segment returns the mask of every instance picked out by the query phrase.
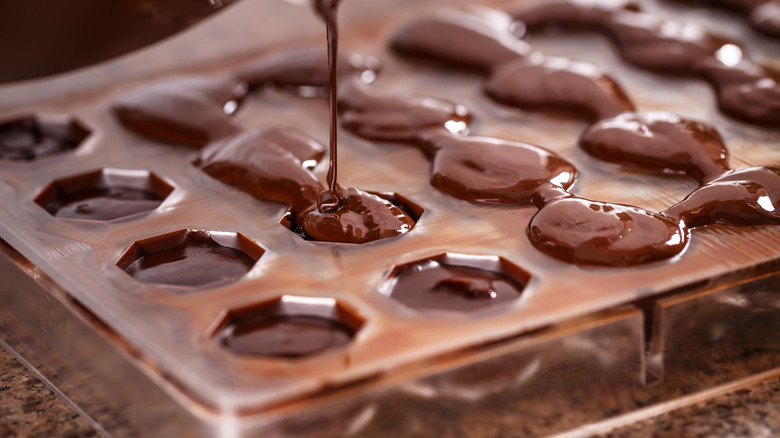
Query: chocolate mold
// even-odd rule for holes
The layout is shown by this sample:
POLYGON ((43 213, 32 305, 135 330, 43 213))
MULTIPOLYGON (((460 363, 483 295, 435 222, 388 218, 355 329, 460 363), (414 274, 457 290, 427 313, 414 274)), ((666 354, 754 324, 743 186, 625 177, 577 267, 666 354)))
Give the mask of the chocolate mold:
POLYGON ((378 289, 380 293, 409 307, 418 311, 432 311, 469 312, 498 307, 507 306, 521 297, 526 285, 531 280, 531 274, 502 257, 452 253, 445 253, 434 256, 394 266, 380 285, 378 289))
POLYGON ((173 190, 172 186, 151 171, 106 168, 99 170, 56 180, 52 182, 33 200, 53 216, 62 218, 106 221, 151 211, 156 209, 173 190))
MULTIPOLYGON (((342 173, 354 187, 399 192, 425 207, 424 216, 406 236, 369 245, 319 245, 305 242, 278 225, 287 204, 256 202, 237 189, 213 180, 188 162, 201 151, 167 145, 134 134, 110 118, 111 106, 124 91, 183 74, 218 76, 279 53, 278 36, 290 31, 299 44, 307 28, 322 31, 321 23, 288 3, 239 2, 216 33, 194 30, 186 50, 159 45, 129 62, 133 69, 105 66, 42 84, 35 82, 3 89, 2 114, 50 111, 73 114, 91 125, 100 141, 78 153, 24 165, 5 165, 0 175, 0 274, 0 308, 3 339, 114 436, 367 436, 460 435, 465 431, 522 431, 538 435, 559 433, 630 412, 637 415, 692 401, 680 394, 712 393, 755 373, 769 373, 780 361, 753 346, 773 330, 780 238, 777 226, 734 227, 715 224, 699 227, 681 255, 651 264, 614 269, 571 265, 537 252, 524 233, 536 210, 530 207, 461 201, 430 186, 430 165, 415 148, 380 143, 343 132, 342 173), (222 346, 210 330, 222 311, 276 300, 282 294, 304 298, 326 296, 359 310, 354 313, 367 321, 346 346, 297 360, 239 355, 222 346), (376 291, 390 268, 442 253, 492 254, 534 273, 518 301, 443 317, 410 309, 376 291), (135 281, 115 264, 132 242, 186 228, 239 232, 268 251, 248 275, 204 293, 177 293, 194 288, 158 287, 135 281), (130 163, 177 182, 164 210, 132 220, 95 223, 55 220, 31 199, 54 178, 130 163), (761 269, 773 276, 764 282, 764 304, 743 300, 741 288, 753 289, 761 269), (216 37, 226 30, 236 31, 238 47, 252 48, 252 54, 224 60, 225 50, 237 50, 216 37), (693 286, 701 287, 669 321, 668 307, 693 286), (708 334, 725 328, 733 336, 725 353, 708 334), (695 338, 688 338, 689 309, 700 309, 695 338), (665 377, 648 386, 647 359, 665 377), (211 57, 200 65, 186 64, 192 55, 211 57), (767 312, 757 327, 751 314, 767 312), (158 78, 160 71, 158 61, 171 68, 158 78), (673 302, 654 306, 660 295, 673 302)), ((656 213, 666 210, 699 186, 695 178, 636 171, 591 159, 576 143, 586 126, 582 120, 521 112, 496 105, 478 93, 479 76, 407 62, 388 53, 386 44, 400 24, 425 15, 422 6, 452 6, 450 1, 377 0, 369 5, 344 6, 345 45, 383 56, 384 68, 371 90, 403 96, 441 96, 469 108, 474 124, 451 123, 447 133, 464 137, 470 127, 481 135, 541 145, 578 168, 576 194, 600 202, 631 204, 656 213)), ((776 134, 721 118, 710 103, 711 91, 698 82, 675 82, 637 74, 618 59, 603 66, 624 84, 637 107, 677 111, 691 118, 715 123, 729 144, 728 161, 735 167, 753 168, 777 162, 776 134)), ((245 132, 261 126, 300 126, 316 140, 327 136, 323 101, 303 101, 275 92, 246 94, 231 122, 245 132)), ((605 61, 597 38, 533 40, 545 52, 605 61)), ((355 111, 355 121, 380 120, 379 115, 355 111)), ((773 199, 755 190, 757 207, 773 199)), ((699 205, 713 190, 697 194, 699 205)), ((308 170, 307 159, 295 165, 308 170)), ((747 47, 757 42, 748 34, 747 47)))
POLYGON ((366 321, 336 299, 331 298, 284 295, 275 299, 228 310, 215 324, 212 337, 224 348, 239 356, 291 359, 307 358, 349 345, 366 321))
POLYGON ((233 233, 197 230, 182 230, 137 241, 132 244, 116 264, 137 281, 185 290, 219 286, 238 279, 248 273, 262 256, 266 250, 239 233, 233 233))
POLYGON ((67 115, 40 114, 14 118, 0 122, 0 160, 17 161, 27 162, 51 155, 70 151, 78 147, 90 134, 90 130, 79 121, 67 115))

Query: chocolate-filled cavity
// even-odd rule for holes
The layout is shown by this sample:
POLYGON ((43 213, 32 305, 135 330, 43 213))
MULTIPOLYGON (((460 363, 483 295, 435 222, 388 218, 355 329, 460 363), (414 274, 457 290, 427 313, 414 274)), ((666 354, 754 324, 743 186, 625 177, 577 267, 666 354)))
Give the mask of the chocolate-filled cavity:
MULTIPOLYGON (((402 212, 412 220, 415 225, 425 211, 423 207, 403 196, 392 192, 364 192, 385 201, 402 212)), ((316 240, 305 233, 302 223, 302 219, 298 218, 292 207, 286 211, 280 222, 281 225, 293 232, 304 240, 316 240)))
POLYGON ((263 249, 240 234, 215 232, 196 230, 183 230, 135 242, 116 264, 139 282, 186 289, 221 284, 240 278, 247 273, 264 253, 263 249))
POLYGON ((401 209, 390 202, 378 196, 357 189, 344 187, 341 191, 342 200, 338 207, 330 211, 321 211, 315 208, 303 214, 302 225, 303 232, 314 240, 319 241, 360 244, 397 236, 408 233, 415 226, 415 221, 401 209))
POLYGON ((530 278, 530 273, 500 257, 447 253, 401 265, 395 267, 380 287, 380 292, 408 307, 418 310, 435 310, 461 312, 475 311, 489 307, 504 306, 519 298, 530 278))
POLYGON ((350 328, 340 323, 323 318, 308 316, 283 316, 274 315, 229 326, 220 336, 220 342, 227 348, 235 353, 242 355, 261 356, 285 358, 297 358, 315 355, 340 346, 347 345, 351 340, 353 333, 350 328))
POLYGON ((103 169, 97 171, 56 180, 51 183, 36 197, 35 202, 42 207, 53 216, 64 218, 106 221, 155 210, 174 189, 155 174, 145 171, 118 169, 103 169))
POLYGON ((78 121, 67 116, 43 115, 33 115, 0 122, 0 160, 17 161, 31 161, 54 154, 65 152, 75 149, 90 135, 90 131, 78 121))
POLYGON ((593 201, 571 195, 550 200, 532 218, 527 229, 528 238, 537 249, 560 260, 573 264, 616 267, 636 265, 669 259, 679 254, 687 247, 690 232, 681 222, 671 217, 632 206, 593 201))
POLYGON ((224 348, 240 356, 261 358, 298 359, 317 355, 349 344, 364 323, 363 319, 334 299, 326 298, 285 295, 277 299, 228 310, 216 325, 212 336, 224 348))
POLYGON ((139 134, 153 139, 178 143, 198 148, 235 133, 240 130, 229 117, 235 110, 248 89, 246 84, 228 75, 202 75, 177 77, 139 86, 122 94, 113 102, 112 109, 115 115, 125 127, 139 134))

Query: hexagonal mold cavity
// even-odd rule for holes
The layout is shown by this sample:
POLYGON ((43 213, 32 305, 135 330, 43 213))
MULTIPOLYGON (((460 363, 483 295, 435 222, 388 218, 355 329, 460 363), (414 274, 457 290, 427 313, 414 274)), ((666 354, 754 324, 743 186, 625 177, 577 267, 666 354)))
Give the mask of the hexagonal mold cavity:
POLYGON ((263 248, 239 233, 196 230, 181 230, 134 242, 116 264, 138 281, 183 290, 221 285, 234 281, 246 274, 255 264, 265 252, 263 248))
POLYGON ((520 297, 531 276, 528 272, 499 256, 476 255, 453 253, 445 253, 395 266, 390 271, 380 285, 379 292, 413 309, 464 312, 474 311, 486 308, 509 304, 520 297))
POLYGON ((115 219, 154 210, 158 207, 174 188, 151 172, 140 170, 103 169, 53 181, 36 197, 35 202, 55 217, 104 221, 115 219))
POLYGON ((19 161, 30 161, 50 155, 73 150, 90 135, 90 131, 77 120, 67 115, 28 115, 0 122, 0 160, 19 161))
POLYGON ((285 295, 276 299, 229 310, 220 319, 215 325, 212 335, 223 347, 240 356, 292 359, 311 357, 349 344, 366 321, 334 298, 309 297, 285 295))
MULTIPOLYGON (((393 192, 384 192, 366 191, 388 201, 398 207, 408 215, 413 220, 415 225, 425 211, 423 207, 403 196, 393 192)), ((292 209, 288 209, 280 221, 280 224, 305 240, 312 241, 316 241, 305 234, 303 230, 295 225, 294 218, 294 213, 292 209)))

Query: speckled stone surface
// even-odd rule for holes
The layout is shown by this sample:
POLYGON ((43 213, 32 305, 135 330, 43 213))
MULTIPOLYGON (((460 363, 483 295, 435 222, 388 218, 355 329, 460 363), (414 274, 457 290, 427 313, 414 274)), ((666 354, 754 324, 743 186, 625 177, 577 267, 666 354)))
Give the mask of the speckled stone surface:
MULTIPOLYGON (((599 436, 603 438, 632 437, 640 438, 705 437, 724 437, 743 438, 780 436, 780 380, 773 380, 715 398, 707 402, 691 406, 627 426, 599 436)), ((58 397, 5 350, 0 347, 0 438, 23 437, 62 437, 77 438, 98 436, 96 431, 67 404, 58 397)), ((503 431, 495 437, 520 437, 503 431)))

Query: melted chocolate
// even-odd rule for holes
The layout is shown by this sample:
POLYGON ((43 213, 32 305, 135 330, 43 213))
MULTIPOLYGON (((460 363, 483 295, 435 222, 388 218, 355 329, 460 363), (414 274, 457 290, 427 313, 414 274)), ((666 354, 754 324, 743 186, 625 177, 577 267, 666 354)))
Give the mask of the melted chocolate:
POLYGON ((633 64, 646 69, 662 73, 701 77, 711 82, 716 90, 720 109, 728 115, 747 122, 772 128, 780 127, 780 86, 777 73, 763 68, 749 61, 738 44, 710 34, 695 24, 665 20, 641 11, 633 4, 618 8, 596 2, 574 1, 567 0, 520 11, 514 14, 515 18, 522 21, 528 29, 536 29, 550 23, 559 24, 561 29, 584 28, 602 31, 609 35, 617 44, 624 59, 633 64))
POLYGON ((489 75, 484 88, 490 97, 504 104, 527 109, 549 109, 585 115, 588 119, 597 119, 615 115, 621 112, 633 110, 633 106, 621 88, 595 65, 561 58, 546 57, 525 42, 516 38, 512 32, 512 17, 499 11, 478 7, 459 9, 446 9, 411 21, 400 28, 392 37, 392 46, 398 53, 438 60, 452 66, 472 68, 489 75))
POLYGON ((324 154, 324 147, 302 132, 292 128, 270 127, 241 132, 211 145, 203 150, 194 163, 215 179, 239 186, 256 197, 285 203, 292 206, 294 226, 302 228, 307 235, 315 240, 345 243, 363 243, 407 233, 414 225, 415 221, 393 204, 373 195, 352 188, 343 188, 344 200, 336 210, 323 212, 316 208, 319 194, 323 191, 322 185, 309 170, 324 154))
POLYGON ((31 161, 43 157, 75 149, 90 133, 81 126, 70 121, 44 120, 32 116, 0 123, 0 160, 19 161, 31 161))
POLYGON ((324 147, 304 133, 293 128, 269 127, 240 132, 204 148, 194 162, 199 167, 211 176, 222 181, 239 186, 254 196, 260 198, 290 204, 295 212, 303 212, 316 202, 318 194, 322 189, 321 184, 307 168, 312 168, 324 156, 324 147))
POLYGON ((324 210, 316 207, 303 214, 302 227, 304 232, 314 240, 347 243, 364 243, 396 236, 411 231, 415 223, 403 210, 381 197, 352 188, 341 188, 342 199, 336 208, 324 210))
POLYGON ((729 169, 727 162, 727 150, 721 137, 715 129, 703 123, 684 119, 670 113, 662 112, 626 113, 599 121, 587 129, 582 135, 579 142, 580 146, 591 155, 605 161, 615 163, 626 167, 666 174, 681 174, 689 176, 701 183, 718 176, 729 169))
POLYGON ((727 8, 748 15, 750 25, 756 30, 769 36, 780 37, 780 5, 775 1, 767 0, 675 0, 681 3, 702 4, 711 4, 727 8))
POLYGON ((167 249, 148 254, 138 259, 126 268, 126 272, 139 281, 147 283, 189 287, 201 286, 228 279, 239 277, 247 273, 255 263, 254 259, 242 251, 220 245, 213 240, 206 232, 189 232, 183 241, 177 245, 167 249))
POLYGON ((57 217, 106 221, 156 209, 161 203, 163 198, 152 192, 128 187, 113 187, 109 188, 91 188, 68 194, 68 199, 57 203, 43 207, 57 217))
POLYGON ((184 0, 149 1, 129 0, 72 0, 54 3, 47 0, 27 0, 22 2, 4 2, 0 15, 0 56, 3 60, 3 67, 0 71, 0 82, 17 81, 66 71, 92 64, 135 50, 175 33, 212 14, 231 1, 184 0))
POLYGON ((229 116, 235 110, 237 103, 247 92, 246 84, 229 76, 184 76, 143 85, 123 94, 116 99, 112 107, 115 115, 126 127, 140 134, 154 139, 184 144, 200 148, 212 142, 238 132, 240 128, 233 123, 229 116))
POLYGON ((564 196, 547 202, 532 218, 527 229, 528 238, 537 249, 555 258, 574 264, 618 267, 635 265, 668 259, 682 252, 687 245, 689 233, 681 222, 662 214, 654 213, 632 206, 599 202, 572 196, 564 196))
POLYGON ((696 227, 711 224, 721 224, 738 226, 768 224, 780 224, 780 167, 754 167, 728 172, 700 187, 679 203, 669 208, 665 213, 670 216, 681 219, 688 227, 696 227))
POLYGON ((298 358, 318 354, 328 350, 348 344, 354 335, 354 330, 343 324, 332 320, 314 316, 278 315, 266 315, 247 321, 232 324, 225 328, 218 336, 220 343, 235 353, 243 355, 288 358, 298 358))
POLYGON ((523 204, 530 203, 540 187, 551 185, 567 189, 574 183, 576 172, 574 166, 550 151, 526 143, 512 142, 488 137, 458 136, 441 129, 425 133, 422 139, 433 152, 431 175, 431 184, 438 189, 456 198, 478 203, 523 204))
POLYGON ((393 289, 388 293, 391 297, 410 307, 420 309, 458 311, 471 311, 507 303, 520 297, 524 285, 501 273, 472 267, 446 264, 431 259, 406 266, 395 275, 393 289))

